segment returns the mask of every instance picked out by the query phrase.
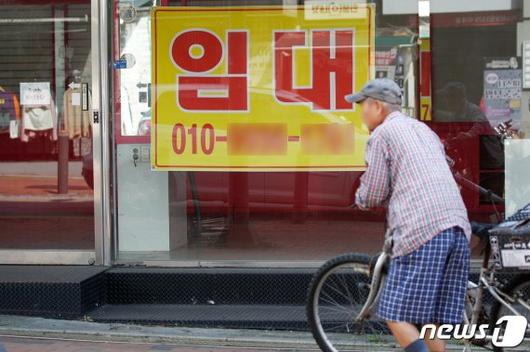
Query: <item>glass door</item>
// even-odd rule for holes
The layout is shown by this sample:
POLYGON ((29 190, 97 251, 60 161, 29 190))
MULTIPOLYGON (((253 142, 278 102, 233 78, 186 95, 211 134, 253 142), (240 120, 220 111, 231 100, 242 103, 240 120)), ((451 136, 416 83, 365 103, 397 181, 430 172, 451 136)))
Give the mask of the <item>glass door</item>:
POLYGON ((418 26, 417 5, 405 8, 382 1, 353 1, 351 6, 338 6, 338 13, 327 12, 326 1, 303 2, 266 0, 236 1, 166 0, 115 0, 109 16, 113 22, 113 129, 115 164, 117 243, 115 253, 118 264, 140 263, 157 266, 277 266, 320 265, 321 261, 347 250, 374 253, 380 250, 384 232, 384 213, 369 214, 350 208, 364 165, 360 152, 357 166, 351 164, 356 157, 347 155, 353 150, 363 151, 367 130, 354 115, 354 106, 345 106, 344 91, 359 89, 369 77, 385 77, 395 80, 403 90, 405 112, 418 119, 418 26), (290 151, 314 167, 283 168, 290 151), (334 168, 327 168, 327 157, 344 163, 334 168), (320 44, 311 48, 309 34, 315 32, 320 44), (241 82, 239 88, 229 88, 227 82, 241 82), (158 143, 157 131, 162 135, 172 137, 158 143), (313 84, 310 75, 322 72, 313 84), (168 159, 158 164, 156 154, 168 159), (157 80, 155 71, 165 76, 157 80), (344 116, 334 116, 338 108, 344 116), (164 18, 157 22, 157 12, 164 18))
POLYGON ((93 148, 91 35, 91 0, 6 1, 0 0, 0 229, 0 263, 49 264, 94 264, 95 238, 93 148))

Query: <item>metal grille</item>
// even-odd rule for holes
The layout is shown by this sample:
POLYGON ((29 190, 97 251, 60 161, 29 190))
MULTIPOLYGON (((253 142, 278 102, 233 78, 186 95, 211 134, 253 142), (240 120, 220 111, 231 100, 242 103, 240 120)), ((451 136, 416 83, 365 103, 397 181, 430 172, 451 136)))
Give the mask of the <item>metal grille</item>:
MULTIPOLYGON (((34 315, 49 317, 79 318, 86 314, 95 321, 218 327, 304 330, 308 329, 305 312, 306 291, 316 269, 277 269, 193 268, 115 268, 109 269, 89 267, 32 267, 0 266, 0 313, 34 315)), ((494 299, 486 293, 485 298, 486 312, 488 312, 494 299)), ((500 282, 510 279, 514 275, 504 274, 499 276, 500 282)), ((476 282, 479 273, 471 273, 470 278, 476 282)))
POLYGON ((105 267, 57 266, 0 266, 0 312, 6 314, 33 315, 48 317, 79 318, 89 310, 102 303, 104 296, 104 273, 105 267))
MULTIPOLYGON (((107 288, 107 304, 89 313, 90 318, 96 321, 140 323, 145 324, 165 324, 191 326, 304 330, 308 329, 305 311, 307 289, 316 269, 260 269, 208 268, 195 269, 187 268, 114 268, 106 272, 107 288)), ((492 307, 493 297, 485 292, 484 301, 486 312, 492 307)), ((478 273, 474 272, 469 276, 475 283, 478 279, 478 273)), ((507 279, 506 275, 500 275, 499 280, 507 279)))

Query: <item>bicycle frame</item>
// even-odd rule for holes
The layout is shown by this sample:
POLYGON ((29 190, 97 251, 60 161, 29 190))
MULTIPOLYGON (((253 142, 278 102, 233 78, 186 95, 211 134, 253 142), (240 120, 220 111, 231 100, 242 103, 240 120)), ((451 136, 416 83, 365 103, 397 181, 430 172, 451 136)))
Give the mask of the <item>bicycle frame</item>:
MULTIPOLYGON (((469 300, 472 296, 475 301, 473 305, 471 305, 471 317, 468 317, 467 311, 464 312, 464 319, 466 324, 477 324, 483 304, 484 288, 502 305, 515 315, 523 315, 511 305, 516 302, 520 304, 526 309, 530 311, 530 307, 527 303, 520 299, 515 300, 504 293, 498 288, 493 280, 494 278, 495 272, 489 268, 489 260, 491 253, 490 243, 487 242, 481 267, 479 277, 479 283, 477 284, 469 280, 466 296, 466 304, 470 304, 469 300)), ((492 336, 488 335, 484 340, 491 340, 492 336)), ((528 325, 527 329, 530 328, 528 325)))

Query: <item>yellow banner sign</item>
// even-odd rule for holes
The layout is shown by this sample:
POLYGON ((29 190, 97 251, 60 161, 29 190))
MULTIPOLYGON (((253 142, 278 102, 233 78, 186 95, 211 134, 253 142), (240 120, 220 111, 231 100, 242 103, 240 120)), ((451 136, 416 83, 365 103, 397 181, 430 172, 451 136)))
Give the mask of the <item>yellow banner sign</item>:
POLYGON ((358 90, 373 76, 374 58, 374 9, 372 5, 350 4, 331 9, 312 0, 310 12, 303 7, 158 7, 152 11, 152 76, 153 118, 151 138, 152 166, 154 170, 201 170, 224 171, 233 170, 256 171, 359 170, 364 168, 364 147, 369 132, 361 121, 359 107, 345 101, 344 96, 358 90), (331 10, 345 13, 333 16, 331 10))

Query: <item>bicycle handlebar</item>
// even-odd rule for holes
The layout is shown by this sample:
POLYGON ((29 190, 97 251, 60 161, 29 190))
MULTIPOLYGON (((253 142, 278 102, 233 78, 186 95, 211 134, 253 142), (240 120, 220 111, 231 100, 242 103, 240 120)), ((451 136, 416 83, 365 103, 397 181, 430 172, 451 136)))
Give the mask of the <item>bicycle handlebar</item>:
POLYGON ((501 203, 505 201, 503 197, 499 196, 489 189, 485 188, 463 176, 458 172, 453 170, 454 165, 456 164, 454 160, 447 155, 446 154, 446 159, 453 174, 456 180, 461 182, 477 191, 482 194, 488 197, 492 200, 496 202, 501 202, 501 203))

